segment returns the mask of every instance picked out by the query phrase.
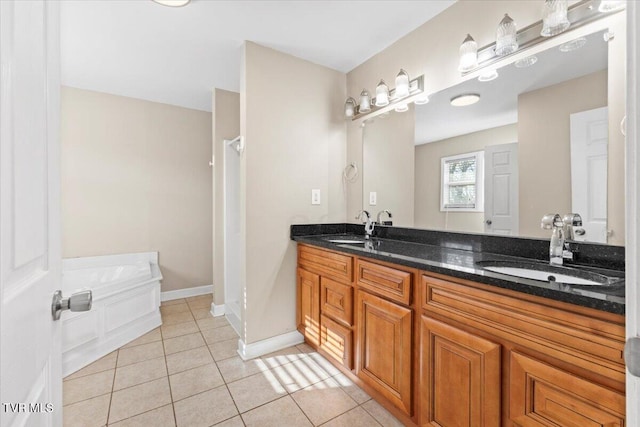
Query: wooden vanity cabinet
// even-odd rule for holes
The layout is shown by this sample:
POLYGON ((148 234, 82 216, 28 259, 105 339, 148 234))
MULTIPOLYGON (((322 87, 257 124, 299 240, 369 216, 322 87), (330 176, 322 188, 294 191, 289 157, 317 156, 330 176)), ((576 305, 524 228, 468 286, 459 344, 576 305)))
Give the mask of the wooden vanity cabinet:
POLYGON ((298 300, 297 319, 298 329, 305 337, 306 342, 323 353, 328 358, 350 370, 353 370, 353 257, 300 244, 298 251, 298 300))
POLYGON ((622 354, 624 343, 624 317, 505 290, 495 289, 485 285, 438 275, 423 274, 421 280, 420 302, 422 313, 420 352, 421 362, 420 385, 421 407, 421 425, 436 426, 458 425, 473 426, 624 426, 625 402, 625 369, 622 354))
POLYGON ((408 426, 554 426, 600 426, 623 427, 625 423, 624 317, 619 315, 429 272, 424 272, 386 262, 353 256, 300 244, 298 261, 298 328, 307 342, 330 360, 408 426))

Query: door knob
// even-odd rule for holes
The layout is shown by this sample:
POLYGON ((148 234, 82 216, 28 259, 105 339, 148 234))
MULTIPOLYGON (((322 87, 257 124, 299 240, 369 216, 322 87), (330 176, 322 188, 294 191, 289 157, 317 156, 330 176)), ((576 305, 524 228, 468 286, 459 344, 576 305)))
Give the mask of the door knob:
POLYGON ((488 219, 484 222, 488 225, 491 225, 492 224, 492 220, 488 219))
POLYGON ((88 311, 92 308, 92 290, 81 291, 73 294, 68 298, 63 298, 61 290, 58 290, 54 293, 51 308, 53 320, 60 320, 61 312, 65 310, 69 310, 73 312, 88 311))

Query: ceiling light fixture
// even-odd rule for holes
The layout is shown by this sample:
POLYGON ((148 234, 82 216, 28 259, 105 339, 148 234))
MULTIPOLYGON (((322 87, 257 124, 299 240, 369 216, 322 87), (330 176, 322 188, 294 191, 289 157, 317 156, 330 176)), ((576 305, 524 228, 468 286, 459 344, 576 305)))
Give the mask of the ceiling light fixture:
POLYGON ((164 6, 173 7, 181 7, 185 6, 190 3, 191 0, 151 0, 154 2, 164 6))
POLYGON ((478 63, 477 48, 477 44, 470 34, 468 34, 464 40, 459 49, 459 53, 460 59, 458 70, 462 72, 466 72, 471 70, 476 67, 478 63))
POLYGON ((450 103, 453 106, 459 107, 462 106, 467 106, 472 105, 476 103, 480 100, 480 94, 469 93, 471 94, 462 94, 451 98, 450 103))
POLYGON ((568 4, 567 0, 545 0, 543 7, 543 26, 540 35, 544 37, 549 37, 554 36, 563 32, 569 28, 570 22, 567 17, 568 11, 568 4))
POLYGON ((497 28, 495 53, 499 56, 504 56, 514 52, 518 49, 517 34, 517 27, 515 21, 506 13, 497 28))

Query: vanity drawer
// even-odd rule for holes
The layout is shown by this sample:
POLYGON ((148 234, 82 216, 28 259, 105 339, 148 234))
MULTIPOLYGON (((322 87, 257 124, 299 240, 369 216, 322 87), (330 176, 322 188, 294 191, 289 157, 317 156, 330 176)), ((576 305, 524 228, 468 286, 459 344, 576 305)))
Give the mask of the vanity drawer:
POLYGON ((307 246, 299 245, 298 256, 298 265, 310 271, 316 272, 323 276, 328 276, 338 281, 351 284, 353 277, 353 258, 349 256, 307 246))
POLYGON ((412 274, 408 272, 401 270, 358 259, 356 264, 357 276, 357 283, 359 287, 406 305, 411 305, 411 283, 412 274))
POLYGON ((353 369, 353 334, 351 330, 341 325, 322 314, 321 316, 320 348, 326 352, 331 358, 349 369, 353 369))
POLYGON ((624 338, 624 319, 620 319, 620 324, 598 318, 598 312, 591 316, 550 306, 543 301, 535 302, 462 284, 423 275, 421 280, 420 305, 426 314, 437 314, 509 341, 520 347, 526 347, 566 363, 569 367, 579 367, 624 384, 625 380, 625 372, 623 356, 624 338))
POLYGON ((345 285, 322 276, 320 286, 320 297, 321 311, 323 315, 327 315, 346 326, 351 326, 353 323, 353 288, 349 285, 345 285))

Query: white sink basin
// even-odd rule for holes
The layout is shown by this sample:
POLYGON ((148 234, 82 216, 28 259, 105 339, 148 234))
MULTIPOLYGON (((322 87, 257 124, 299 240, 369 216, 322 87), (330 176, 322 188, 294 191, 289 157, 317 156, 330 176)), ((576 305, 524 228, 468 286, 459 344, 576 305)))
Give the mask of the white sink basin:
POLYGON ((328 239, 327 241, 332 243, 341 244, 360 244, 364 243, 364 240, 348 239, 328 239))
POLYGON ((620 285, 624 284, 624 277, 610 277, 590 271, 571 267, 561 266, 547 265, 540 263, 509 261, 481 261, 476 264, 486 270, 506 275, 546 282, 556 282, 570 285, 585 286, 605 286, 620 285))
POLYGON ((567 284, 580 285, 590 285, 603 286, 602 282, 575 277, 568 275, 555 272, 535 270, 524 268, 506 267, 492 266, 488 266, 483 269, 503 274, 519 277, 526 278, 548 282, 551 281, 559 282, 567 284))

